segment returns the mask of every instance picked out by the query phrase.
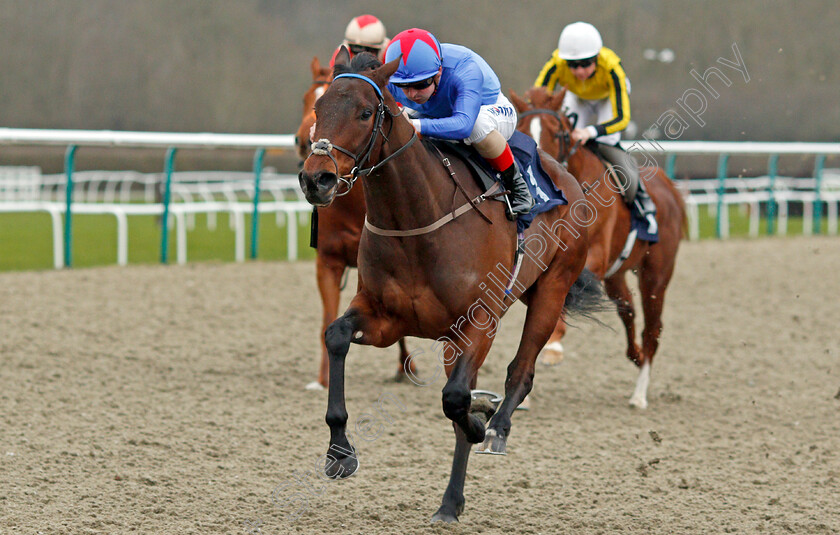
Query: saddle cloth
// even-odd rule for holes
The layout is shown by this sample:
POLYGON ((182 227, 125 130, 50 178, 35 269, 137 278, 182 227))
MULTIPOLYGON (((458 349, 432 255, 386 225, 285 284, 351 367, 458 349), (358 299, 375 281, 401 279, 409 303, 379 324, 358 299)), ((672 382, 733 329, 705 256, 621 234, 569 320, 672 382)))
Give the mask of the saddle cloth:
MULTIPOLYGON (((529 213, 519 217, 517 221, 517 231, 522 232, 529 227, 535 216, 556 206, 568 204, 567 200, 560 189, 556 187, 541 165, 536 142, 530 137, 520 132, 516 131, 508 141, 517 164, 524 178, 535 201, 535 205, 529 213)), ((495 182, 500 180, 499 173, 483 158, 473 148, 461 143, 454 143, 450 141, 427 138, 423 140, 434 144, 442 151, 456 154, 474 169, 480 181, 479 185, 486 191, 495 182)))
POLYGON ((637 230, 637 239, 651 243, 656 243, 659 241, 658 228, 656 233, 649 233, 649 224, 635 201, 628 206, 631 214, 631 228, 637 230))
MULTIPOLYGON (((642 211, 636 202, 627 203, 631 216, 631 229, 637 231, 636 239, 653 243, 659 242, 658 229, 653 233, 649 232, 649 224, 642 211)), ((612 163, 605 159, 602 154, 596 150, 588 147, 600 159, 602 163, 609 171, 610 178, 619 190, 623 186, 617 177, 612 163)))

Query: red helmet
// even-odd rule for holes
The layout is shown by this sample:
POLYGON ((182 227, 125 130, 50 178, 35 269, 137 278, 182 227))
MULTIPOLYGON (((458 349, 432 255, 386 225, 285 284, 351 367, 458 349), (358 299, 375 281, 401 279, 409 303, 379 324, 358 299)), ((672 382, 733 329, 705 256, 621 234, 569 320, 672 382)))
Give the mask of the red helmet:
POLYGON ((385 62, 391 61, 398 57, 402 56, 398 69, 390 79, 391 83, 411 83, 429 78, 437 74, 442 62, 442 52, 440 43, 434 35, 424 29, 412 28, 396 35, 388 46, 385 57, 385 62))

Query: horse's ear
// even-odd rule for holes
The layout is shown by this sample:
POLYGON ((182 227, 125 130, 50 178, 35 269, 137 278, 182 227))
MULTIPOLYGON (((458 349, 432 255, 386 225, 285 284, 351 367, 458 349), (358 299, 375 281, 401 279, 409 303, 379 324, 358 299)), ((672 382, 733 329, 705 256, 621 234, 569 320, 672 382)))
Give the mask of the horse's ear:
POLYGON ((517 94, 512 90, 510 92, 510 99, 516 109, 519 113, 523 112, 529 109, 528 104, 517 94))
POLYGON ((334 66, 343 65, 347 65, 350 60, 350 54, 347 48, 343 45, 341 45, 339 50, 335 57, 334 66))
POLYGON ((567 87, 564 86, 561 91, 555 93, 551 96, 550 103, 550 109, 555 110, 559 110, 562 105, 567 92, 567 87))
POLYGON ((319 60, 317 56, 314 56, 310 65, 312 75, 314 81, 320 76, 322 68, 319 60))
POLYGON ((374 77, 379 85, 384 87, 389 81, 392 75, 396 72, 399 67, 399 63, 403 55, 400 56, 376 69, 374 72, 374 77))

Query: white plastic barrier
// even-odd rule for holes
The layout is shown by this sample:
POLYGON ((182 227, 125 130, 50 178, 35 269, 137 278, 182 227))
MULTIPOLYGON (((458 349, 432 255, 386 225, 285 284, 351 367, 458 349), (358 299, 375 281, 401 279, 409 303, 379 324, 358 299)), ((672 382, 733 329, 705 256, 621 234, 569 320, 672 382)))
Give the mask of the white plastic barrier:
MULTIPOLYGON (((172 170, 168 163, 166 173, 145 174, 126 172, 73 171, 72 159, 76 146, 116 146, 130 148, 252 149, 258 152, 271 148, 291 149, 294 145, 293 135, 269 135, 14 129, 0 128, 0 145, 62 145, 68 147, 65 175, 40 176, 37 195, 33 190, 31 177, 26 186, 0 187, 0 192, 9 191, 7 202, 0 202, 0 212, 47 211, 52 216, 55 265, 61 268, 63 251, 61 215, 66 209, 66 177, 72 173, 75 184, 70 211, 115 215, 118 226, 118 264, 127 262, 127 215, 160 215, 164 206, 155 202, 155 191, 172 170), (138 200, 132 194, 142 190, 144 204, 130 204, 138 200)), ((175 200, 168 206, 176 224, 178 262, 186 261, 186 218, 198 213, 208 213, 208 225, 214 225, 216 212, 229 212, 236 237, 236 259, 244 259, 244 213, 253 213, 255 203, 259 213, 274 212, 278 222, 285 220, 289 239, 289 259, 297 256, 297 225, 312 209, 303 201, 294 175, 281 175, 261 169, 261 196, 263 191, 274 201, 242 202, 254 197, 254 173, 224 178, 221 173, 173 173, 170 192, 175 200)), ((805 214, 805 233, 812 232, 812 210, 826 201, 829 233, 837 233, 840 181, 827 170, 821 181, 775 177, 772 189, 768 177, 682 181, 680 185, 686 193, 691 236, 698 237, 698 206, 705 205, 718 216, 718 232, 721 237, 728 235, 728 210, 720 210, 731 204, 747 204, 750 208, 750 234, 758 234, 758 205, 773 200, 779 207, 779 232, 786 233, 788 205, 793 202, 803 202, 805 214)), ((820 177, 825 156, 840 154, 840 143, 798 143, 654 141, 624 141, 626 147, 668 156, 671 165, 678 154, 719 154, 719 176, 724 178, 728 155, 761 154, 777 157, 786 154, 816 154, 815 175, 820 177)), ((255 157, 255 171, 261 163, 261 157, 255 157)), ((65 238, 69 238, 70 228, 64 230, 65 238)))
MULTIPOLYGON (((176 248, 176 261, 180 264, 187 263, 187 235, 186 216, 190 214, 229 212, 232 216, 235 238, 234 247, 234 257, 237 262, 243 262, 245 258, 245 244, 246 240, 245 215, 252 213, 253 205, 249 203, 202 202, 198 203, 171 203, 170 208, 170 215, 175 222, 176 248)), ((163 214, 163 204, 119 204, 97 203, 72 203, 72 210, 74 214, 114 215, 117 223, 117 265, 128 265, 128 216, 159 216, 163 214)), ((29 202, 0 203, 0 213, 14 213, 46 211, 50 214, 52 223, 54 268, 64 268, 63 227, 62 217, 66 210, 66 204, 58 202, 31 201, 29 202)), ((305 202, 297 201, 265 202, 259 205, 259 212, 284 214, 287 225, 287 260, 296 260, 298 256, 298 216, 307 216, 312 210, 312 206, 305 202)))

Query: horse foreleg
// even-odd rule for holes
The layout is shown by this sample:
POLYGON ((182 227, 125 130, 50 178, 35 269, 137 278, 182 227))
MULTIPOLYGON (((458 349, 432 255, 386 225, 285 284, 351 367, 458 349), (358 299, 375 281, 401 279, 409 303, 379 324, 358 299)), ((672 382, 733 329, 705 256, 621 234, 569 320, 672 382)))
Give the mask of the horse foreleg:
POLYGON ((329 359, 329 379, 326 421, 331 433, 329 450, 326 457, 325 472, 328 477, 340 479, 353 475, 359 467, 356 449, 350 444, 346 434, 346 426, 348 415, 346 410, 344 386, 345 378, 345 360, 351 343, 386 347, 396 342, 401 334, 401 325, 374 312, 382 306, 373 302, 363 293, 357 293, 346 312, 328 327, 325 334, 325 341, 329 359))
POLYGON ((355 449, 349 442, 346 435, 346 424, 348 417, 345 405, 344 382, 345 359, 348 352, 352 337, 357 328, 357 316, 350 316, 346 313, 327 328, 325 336, 326 347, 329 357, 329 375, 328 402, 326 420, 331 432, 330 444, 327 454, 325 472, 328 477, 342 479, 353 475, 358 468, 358 459, 355 449))
POLYGON ((328 355, 324 337, 326 330, 336 319, 340 300, 340 281, 346 266, 341 262, 337 262, 319 254, 316 265, 316 276, 322 304, 322 324, 320 340, 321 350, 321 359, 319 369, 318 380, 305 385, 307 390, 321 390, 328 385, 328 355))

